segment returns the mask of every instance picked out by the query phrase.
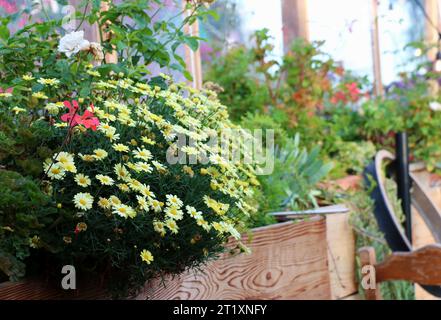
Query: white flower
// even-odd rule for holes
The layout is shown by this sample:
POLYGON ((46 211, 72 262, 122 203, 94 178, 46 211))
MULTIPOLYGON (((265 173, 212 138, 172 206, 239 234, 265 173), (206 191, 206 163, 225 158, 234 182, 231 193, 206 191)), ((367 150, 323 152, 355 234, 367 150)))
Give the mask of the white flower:
POLYGON ((435 101, 432 102, 431 101, 429 105, 431 110, 436 111, 440 111, 441 109, 441 104, 439 102, 435 101))
POLYGON ((66 35, 60 39, 60 42, 58 47, 58 51, 66 54, 67 57, 71 57, 72 55, 77 53, 80 51, 85 50, 89 50, 90 46, 90 42, 88 40, 84 39, 84 31, 75 31, 77 32, 72 32, 66 35))
POLYGON ((74 196, 73 200, 75 207, 81 210, 88 210, 92 208, 93 204, 93 197, 88 193, 78 193, 74 196))

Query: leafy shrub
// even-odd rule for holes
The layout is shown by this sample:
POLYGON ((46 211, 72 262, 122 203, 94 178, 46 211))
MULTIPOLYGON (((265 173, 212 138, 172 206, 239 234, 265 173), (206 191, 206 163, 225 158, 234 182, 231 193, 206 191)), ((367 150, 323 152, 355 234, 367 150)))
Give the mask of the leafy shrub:
POLYGON ((220 96, 221 101, 226 104, 239 106, 231 108, 232 118, 248 128, 262 128, 275 130, 276 145, 284 149, 287 140, 281 136, 293 137, 298 133, 302 138, 302 143, 308 150, 320 145, 320 156, 324 159, 339 162, 332 172, 332 177, 338 178, 350 173, 359 173, 367 162, 358 158, 352 161, 352 157, 345 157, 340 152, 357 152, 367 147, 366 154, 368 160, 372 155, 372 147, 368 144, 362 144, 363 136, 359 125, 362 121, 355 108, 363 96, 362 87, 366 86, 366 79, 358 79, 335 63, 332 59, 321 51, 322 42, 309 43, 301 39, 296 40, 292 45, 289 52, 279 61, 273 58, 273 49, 267 29, 254 32, 254 47, 247 49, 240 47, 233 48, 226 55, 214 58, 206 75, 207 80, 219 83, 225 90, 220 96), (247 83, 245 91, 237 84, 247 83), (265 92, 264 99, 260 99, 265 92))
MULTIPOLYGON (((156 62, 161 66, 170 66, 178 45, 187 43, 195 50, 197 38, 182 34, 182 25, 175 26, 173 22, 153 23, 145 10, 151 2, 139 0, 110 5, 109 11, 97 13, 101 1, 93 1, 90 14, 83 17, 111 30, 113 36, 103 44, 104 48, 84 40, 80 31, 62 37, 58 32, 62 22, 50 21, 28 26, 13 35, 4 35, 0 45, 2 88, 0 95, 0 180, 3 187, 0 191, 0 269, 13 279, 23 276, 26 267, 54 279, 59 277, 61 265, 74 264, 82 278, 98 277, 106 281, 113 296, 133 294, 147 280, 167 273, 176 274, 188 268, 197 267, 223 250, 223 245, 229 236, 239 237, 253 211, 253 189, 259 184, 252 165, 228 162, 218 155, 219 147, 208 143, 224 129, 242 130, 229 120, 228 112, 212 91, 197 91, 182 84, 173 83, 166 74, 156 77, 148 76, 147 64, 156 62), (168 163, 175 153, 179 156, 194 156, 199 160, 194 164, 168 163), (106 64, 102 56, 115 48, 121 52, 118 64, 106 64), (195 140, 195 146, 179 146, 178 137, 195 140), (62 45, 70 41, 77 46, 87 43, 83 48, 62 45), (123 22, 122 16, 133 19, 134 25, 123 22)), ((188 2, 194 13, 184 21, 190 23, 205 13, 203 1, 188 2)), ((246 145, 230 144, 231 149, 246 152, 246 145)))
MULTIPOLYGON (((31 179, 24 177, 17 172, 0 169, 0 184, 2 188, 0 195, 0 270, 12 280, 16 280, 25 275, 25 260, 30 254, 30 249, 36 247, 40 237, 44 237, 44 232, 43 228, 49 226, 53 221, 56 214, 56 208, 53 207, 51 198, 41 190, 39 185, 31 179)), ((53 252, 56 249, 47 245, 48 250, 53 252)))
POLYGON ((317 187, 318 182, 325 178, 334 165, 331 163, 325 163, 320 159, 319 152, 320 149, 317 147, 308 152, 305 148, 300 147, 300 138, 298 134, 289 144, 283 148, 278 148, 275 153, 275 161, 274 172, 270 175, 260 177, 264 198, 261 207, 263 212, 282 210, 292 210, 296 211, 303 210, 318 206, 316 198, 320 193, 317 187))
POLYGON ((262 112, 269 102, 269 96, 266 88, 253 78, 252 67, 255 62, 253 55, 246 47, 239 46, 232 49, 221 58, 213 57, 209 66, 208 70, 204 76, 207 81, 211 81, 220 85, 223 89, 219 94, 219 98, 223 104, 229 106, 229 111, 233 120, 238 121, 242 117, 248 113, 258 112, 262 112))

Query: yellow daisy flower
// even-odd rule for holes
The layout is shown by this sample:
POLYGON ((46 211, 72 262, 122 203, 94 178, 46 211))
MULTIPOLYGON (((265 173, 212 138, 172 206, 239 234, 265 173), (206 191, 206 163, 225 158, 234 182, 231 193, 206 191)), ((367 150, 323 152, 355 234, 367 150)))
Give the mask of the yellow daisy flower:
POLYGON ((49 79, 41 78, 37 80, 37 82, 43 85, 53 86, 57 87, 60 82, 58 79, 52 78, 49 79))
POLYGON ((164 165, 157 161, 153 160, 152 163, 154 167, 155 167, 158 172, 163 173, 167 171, 166 167, 164 165))
POLYGON ((150 186, 146 186, 145 184, 142 184, 139 189, 138 191, 144 196, 150 199, 151 199, 155 198, 155 194, 150 190, 150 186))
POLYGON ((113 207, 114 206, 121 205, 121 200, 117 197, 113 195, 109 198, 109 199, 113 207))
POLYGON ((24 75, 23 74, 22 79, 26 81, 30 81, 36 79, 31 75, 24 75))
POLYGON ((167 196, 166 194, 167 204, 169 206, 175 206, 179 208, 182 207, 183 203, 182 200, 181 200, 175 195, 168 194, 167 196))
POLYGON ((195 173, 194 172, 192 168, 188 166, 184 165, 182 169, 182 170, 186 173, 192 178, 193 178, 195 173))
POLYGON ((100 196, 98 203, 99 206, 104 209, 109 209, 111 207, 111 203, 109 199, 101 197, 100 196))
POLYGON ((139 206, 143 209, 143 210, 148 212, 149 211, 149 207, 147 199, 144 197, 142 197, 138 195, 136 197, 138 201, 139 206))
POLYGON ((154 230, 163 236, 165 236, 166 232, 165 226, 164 223, 163 223, 159 221, 156 220, 153 222, 154 230))
POLYGON ((179 207, 174 206, 170 206, 165 209, 165 213, 170 219, 177 220, 182 220, 183 216, 183 211, 178 208, 179 207))
POLYGON ((47 97, 44 93, 40 92, 36 92, 32 94, 32 97, 39 99, 48 99, 48 95, 47 97))
POLYGON ((202 219, 202 214, 201 212, 196 210, 194 207, 190 206, 186 206, 187 213, 192 217, 197 220, 202 219))
POLYGON ((117 184, 117 186, 122 192, 126 192, 125 193, 130 191, 130 187, 126 184, 117 184))
POLYGON ((59 163, 52 163, 52 162, 49 158, 44 164, 44 171, 47 172, 48 177, 52 179, 59 180, 64 178, 65 174, 65 170, 61 166, 59 163))
POLYGON ((171 219, 168 219, 165 223, 166 226, 172 233, 177 234, 179 230, 179 226, 178 228, 176 221, 171 219))
POLYGON ((110 177, 106 175, 98 174, 97 176, 96 174, 96 179, 99 180, 102 185, 105 185, 110 186, 114 184, 114 180, 110 177))
POLYGON ((88 210, 92 208, 93 202, 93 197, 88 193, 78 193, 74 196, 73 200, 75 207, 81 210, 88 210))
POLYGON ((128 152, 130 150, 129 147, 124 145, 120 143, 116 144, 113 144, 113 149, 119 152, 128 152))
POLYGON ((61 165, 65 170, 69 172, 76 173, 77 171, 75 164, 73 162, 69 162, 67 163, 61 163, 61 165))
POLYGON ((153 169, 151 165, 145 162, 137 162, 136 164, 135 162, 135 167, 136 171, 141 171, 145 172, 150 173, 154 170, 153 169))
POLYGON ((22 108, 15 106, 17 107, 13 107, 12 110, 15 114, 17 114, 21 112, 25 112, 27 110, 23 108, 22 108))
POLYGON ((61 152, 56 156, 55 160, 63 164, 74 162, 74 160, 73 155, 66 152, 61 152))
POLYGON ((130 179, 130 175, 128 171, 123 164, 116 164, 114 167, 114 171, 118 178, 119 179, 124 181, 128 181, 130 179))
POLYGON ((136 216, 136 211, 128 205, 121 204, 119 205, 115 205, 113 208, 113 213, 117 214, 118 215, 127 219, 128 217, 133 218, 136 216))
POLYGON ((89 177, 83 174, 76 174, 74 180, 79 186, 84 187, 86 187, 90 185, 91 183, 91 181, 89 177))
POLYGON ((88 162, 92 162, 96 160, 94 159, 96 159, 94 155, 84 155, 80 153, 78 155, 82 160, 88 162))
POLYGON ((102 160, 105 159, 108 155, 108 154, 105 150, 101 149, 96 149, 93 151, 94 153, 93 157, 98 160, 102 160))
POLYGON ((145 136, 141 137, 141 140, 145 143, 151 145, 155 145, 156 142, 151 139, 147 137, 143 137, 145 136))
POLYGON ((129 183, 128 184, 131 189, 135 191, 139 191, 143 186, 143 184, 139 181, 135 179, 131 179, 129 183))
POLYGON ((148 264, 151 264, 152 261, 154 261, 154 258, 150 251, 144 249, 140 254, 141 259, 148 264))
POLYGON ((150 151, 146 149, 142 148, 144 149, 137 148, 137 150, 134 150, 133 153, 135 158, 145 160, 143 161, 147 161, 151 159, 152 157, 152 155, 150 151))
POLYGON ((162 210, 162 206, 163 208, 164 203, 157 200, 152 200, 151 199, 150 204, 152 208, 155 212, 161 212, 162 210))

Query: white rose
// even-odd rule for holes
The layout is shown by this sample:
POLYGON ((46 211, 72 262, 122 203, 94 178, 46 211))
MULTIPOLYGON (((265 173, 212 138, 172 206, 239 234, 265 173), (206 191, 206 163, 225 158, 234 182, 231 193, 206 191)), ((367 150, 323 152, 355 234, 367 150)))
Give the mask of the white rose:
POLYGON ((66 54, 67 57, 71 57, 72 55, 84 50, 89 50, 90 46, 90 42, 88 40, 84 39, 84 31, 79 31, 75 32, 72 32, 66 35, 60 39, 60 42, 58 47, 58 51, 66 54))
POLYGON ((439 102, 435 101, 431 102, 429 104, 430 109, 434 111, 440 111, 441 109, 441 104, 439 102))

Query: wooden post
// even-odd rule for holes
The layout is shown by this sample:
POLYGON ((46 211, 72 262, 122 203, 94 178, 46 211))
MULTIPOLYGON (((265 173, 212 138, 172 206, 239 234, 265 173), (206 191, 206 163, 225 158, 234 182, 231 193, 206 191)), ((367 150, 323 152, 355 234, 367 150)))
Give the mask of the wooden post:
MULTIPOLYGON (((429 18, 435 26, 439 26, 438 2, 438 0, 425 0, 424 3, 426 12, 429 18)), ((425 37, 426 41, 430 44, 434 44, 438 42, 438 32, 430 22, 426 18, 425 23, 425 37)), ((428 58, 432 61, 436 60, 437 48, 433 48, 435 49, 428 51, 428 58)))
MULTIPOLYGON (((376 256, 374 248, 370 247, 363 247, 359 249, 359 254, 360 262, 362 270, 362 276, 364 276, 363 272, 365 272, 364 267, 374 268, 372 272, 376 272, 375 270, 376 260, 376 256)), ((374 273, 372 280, 376 282, 374 284, 369 283, 369 285, 373 285, 374 288, 364 288, 364 291, 366 300, 382 300, 380 289, 376 281, 376 277, 374 273)), ((372 276, 370 274, 366 276, 372 276)))
MULTIPOLYGON (((439 23, 438 0, 425 0, 424 2, 425 10, 429 18, 432 23, 429 22, 427 18, 425 21, 425 39, 428 44, 436 44, 439 40, 439 23), (435 29, 433 25, 437 26, 438 30, 435 29)), ((440 48, 434 48, 428 51, 428 58, 431 62, 436 60, 437 53, 440 48)), ((430 89, 432 94, 437 94, 439 87, 438 82, 433 79, 430 83, 430 89)))
POLYGON ((289 51, 291 44, 296 38, 302 38, 309 41, 309 32, 307 14, 307 0, 282 0, 282 17, 283 27, 284 47, 284 51, 287 52, 289 51))
POLYGON ((372 49, 373 63, 374 85, 375 95, 383 95, 383 88, 381 72, 381 59, 380 52, 379 35, 378 12, 378 0, 371 0, 371 31, 372 49))
MULTIPOLYGON (((196 51, 191 50, 191 48, 186 45, 185 48, 185 60, 187 65, 187 69, 192 76, 193 80, 192 84, 195 89, 201 89, 203 81, 202 76, 202 69, 200 49, 199 47, 196 51)), ((199 36, 199 24, 197 20, 191 25, 184 25, 184 32, 191 36, 199 36)), ((187 9, 185 13, 185 18, 191 14, 191 10, 187 9)), ((184 10, 185 9, 187 2, 183 1, 184 10)))
MULTIPOLYGON (((108 63, 115 63, 115 65, 118 61, 118 58, 116 50, 111 51, 113 52, 109 52, 105 54, 105 62, 108 63)), ((109 40, 111 36, 111 34, 107 32, 104 31, 104 30, 106 26, 104 24, 102 27, 103 41, 109 40)), ((108 11, 110 6, 109 2, 111 2, 111 0, 108 2, 101 2, 101 11, 108 11)))

